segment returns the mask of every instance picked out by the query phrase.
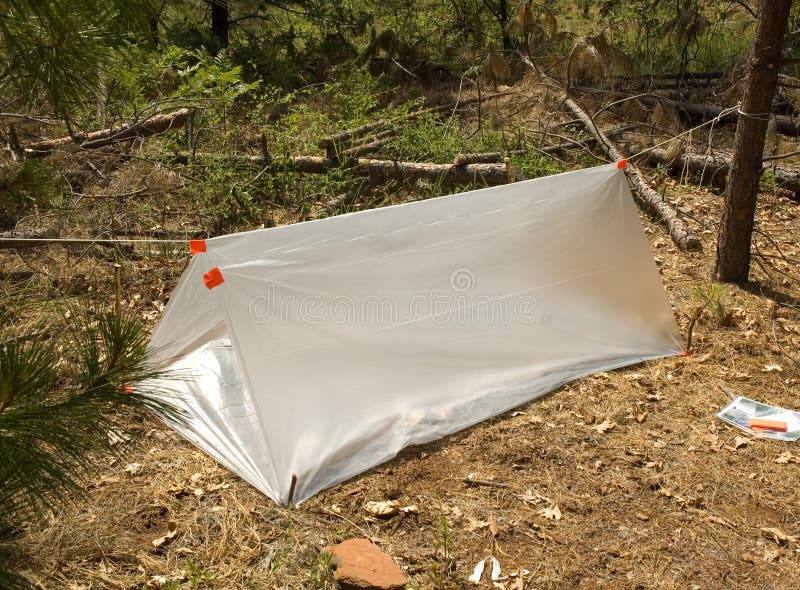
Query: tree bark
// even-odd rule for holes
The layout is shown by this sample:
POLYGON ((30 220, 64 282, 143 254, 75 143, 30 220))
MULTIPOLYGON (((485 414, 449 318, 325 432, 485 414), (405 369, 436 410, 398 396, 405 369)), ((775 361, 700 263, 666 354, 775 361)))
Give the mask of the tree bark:
POLYGON ((229 40, 229 0, 210 0, 211 16, 211 33, 219 48, 224 48, 228 46, 229 40))
POLYGON ((745 283, 749 278, 751 239, 768 119, 762 113, 769 113, 777 82, 785 33, 787 29, 791 0, 760 0, 757 25, 746 69, 746 83, 741 102, 741 110, 749 115, 739 117, 734 142, 734 152, 725 193, 725 202, 718 239, 714 277, 723 282, 745 283))
MULTIPOLYGON (((453 162, 456 166, 477 163, 497 163, 502 161, 504 157, 512 155, 524 155, 530 153, 552 154, 561 152, 572 149, 582 148, 587 149, 595 145, 598 141, 593 137, 582 140, 574 140, 551 145, 526 149, 513 150, 506 152, 464 153, 456 155, 453 162)), ((634 128, 636 126, 627 126, 609 131, 604 135, 609 138, 620 135, 626 131, 634 128)))

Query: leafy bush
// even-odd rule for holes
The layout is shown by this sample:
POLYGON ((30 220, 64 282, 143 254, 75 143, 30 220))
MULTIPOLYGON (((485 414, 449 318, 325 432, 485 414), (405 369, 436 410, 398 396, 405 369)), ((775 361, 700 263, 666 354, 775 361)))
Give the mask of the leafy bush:
POLYGON ((248 182, 256 174, 251 166, 231 164, 230 162, 207 160, 193 166, 191 174, 202 177, 202 182, 190 185, 183 191, 185 200, 200 226, 206 228, 213 236, 235 231, 242 225, 257 225, 261 223, 262 205, 252 192, 254 187, 248 186, 248 182))
POLYGON ((230 106, 237 98, 258 88, 260 81, 246 83, 242 78, 242 67, 235 64, 229 52, 222 51, 213 56, 203 49, 189 50, 173 46, 162 47, 158 53, 141 45, 125 44, 116 49, 117 60, 126 66, 115 71, 106 81, 108 108, 122 116, 136 115, 156 104, 163 106, 194 104, 204 108, 230 106))

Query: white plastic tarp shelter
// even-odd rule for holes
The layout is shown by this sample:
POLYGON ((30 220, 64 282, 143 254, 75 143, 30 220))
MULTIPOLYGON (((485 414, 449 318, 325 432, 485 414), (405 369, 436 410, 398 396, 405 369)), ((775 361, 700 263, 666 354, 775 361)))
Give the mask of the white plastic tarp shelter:
POLYGON ((229 235, 207 240, 184 272, 152 337, 152 351, 185 377, 166 384, 181 395, 177 402, 189 417, 180 434, 278 503, 287 503, 292 473, 297 473, 296 503, 391 458, 405 446, 428 442, 513 408, 579 376, 682 352, 676 324, 622 170, 612 164, 523 182, 286 226, 229 235))

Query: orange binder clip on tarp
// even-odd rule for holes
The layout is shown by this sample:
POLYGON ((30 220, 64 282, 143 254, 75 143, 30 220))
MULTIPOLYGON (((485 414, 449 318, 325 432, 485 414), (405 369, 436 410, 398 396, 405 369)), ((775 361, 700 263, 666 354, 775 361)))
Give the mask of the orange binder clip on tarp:
POLYGON ((189 245, 190 253, 193 255, 206 252, 206 243, 204 239, 193 239, 189 241, 189 245))
POLYGON ((623 169, 623 170, 627 168, 627 159, 620 159, 616 164, 617 169, 623 169))
POLYGON ((749 427, 758 432, 758 430, 769 430, 781 432, 787 432, 787 426, 786 422, 782 421, 755 418, 751 418, 749 422, 749 427))
POLYGON ((214 267, 203 275, 203 280, 205 284, 208 289, 212 289, 224 282, 224 279, 220 270, 218 267, 214 267))

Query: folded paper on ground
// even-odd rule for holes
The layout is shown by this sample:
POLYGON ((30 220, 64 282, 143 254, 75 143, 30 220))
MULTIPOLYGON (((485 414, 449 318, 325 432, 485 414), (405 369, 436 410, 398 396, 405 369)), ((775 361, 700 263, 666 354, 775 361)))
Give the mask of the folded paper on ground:
POLYGON ((278 503, 286 503, 293 473, 298 474, 295 503, 389 459, 405 446, 428 442, 508 410, 583 375, 682 352, 677 328, 622 170, 612 164, 544 178, 293 225, 222 236, 192 247, 194 255, 151 338, 154 355, 182 376, 163 384, 176 391, 189 420, 176 427, 182 435, 278 503))

